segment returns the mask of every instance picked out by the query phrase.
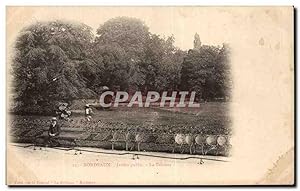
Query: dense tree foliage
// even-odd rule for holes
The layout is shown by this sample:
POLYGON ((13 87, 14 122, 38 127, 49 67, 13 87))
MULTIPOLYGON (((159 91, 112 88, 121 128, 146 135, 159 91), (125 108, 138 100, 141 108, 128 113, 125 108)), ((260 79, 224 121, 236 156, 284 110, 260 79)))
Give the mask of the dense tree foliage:
POLYGON ((204 45, 197 49, 189 50, 188 54, 185 58, 182 64, 181 77, 181 89, 189 91, 196 91, 199 98, 208 101, 218 98, 228 99, 231 86, 230 71, 229 61, 228 57, 229 53, 229 49, 227 45, 223 43, 223 47, 219 47, 204 45))
POLYGON ((183 60, 184 52, 178 49, 173 45, 174 41, 174 37, 172 36, 165 39, 160 38, 158 35, 151 35, 150 39, 146 46, 145 56, 143 60, 139 65, 140 70, 144 77, 143 86, 140 88, 146 92, 150 90, 161 91, 171 90, 175 90, 180 83, 180 76, 181 64, 183 60))
POLYGON ((140 90, 145 93, 150 90, 160 91, 192 90, 197 91, 198 98, 209 100, 228 97, 231 85, 228 55, 230 50, 225 44, 221 47, 202 45, 198 34, 195 33, 194 48, 186 52, 174 46, 175 37, 163 37, 149 32, 149 28, 141 20, 134 18, 118 17, 109 20, 99 27, 95 36, 90 27, 81 23, 71 23, 62 21, 46 22, 39 22, 25 28, 20 33, 15 45, 15 54, 13 62, 13 71, 16 100, 16 111, 27 112, 39 112, 42 108, 46 108, 57 101, 68 101, 80 98, 97 98, 102 86, 107 86, 111 88, 117 87, 122 90, 129 91, 140 90))
POLYGON ((68 100, 83 97, 88 97, 94 94, 91 90, 87 88, 89 81, 81 75, 83 66, 89 74, 94 71, 87 67, 94 62, 87 56, 93 40, 93 35, 90 28, 84 24, 77 24, 65 22, 40 22, 25 28, 21 32, 15 44, 15 55, 13 63, 13 70, 14 80, 16 99, 18 107, 15 109, 27 112, 33 112, 40 109, 39 107, 44 107, 49 105, 49 100, 68 100))
POLYGON ((120 89, 125 90, 129 88, 137 88, 144 84, 144 77, 140 71, 139 65, 145 56, 146 45, 150 37, 150 33, 148 27, 141 21, 135 18, 117 17, 118 18, 111 19, 106 22, 97 29, 97 36, 96 36, 93 48, 93 57, 96 61, 98 65, 102 67, 101 73, 98 75, 103 77, 99 82, 102 85, 108 86, 111 88, 115 86, 120 86, 120 89))

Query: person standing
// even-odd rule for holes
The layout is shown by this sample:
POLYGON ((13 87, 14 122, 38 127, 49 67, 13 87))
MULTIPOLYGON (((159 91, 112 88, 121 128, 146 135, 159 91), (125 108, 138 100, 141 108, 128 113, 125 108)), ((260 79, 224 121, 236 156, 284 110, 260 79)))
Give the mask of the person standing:
POLYGON ((89 104, 86 104, 85 107, 85 116, 87 120, 87 121, 91 121, 92 117, 91 115, 92 111, 92 109, 91 109, 89 104))

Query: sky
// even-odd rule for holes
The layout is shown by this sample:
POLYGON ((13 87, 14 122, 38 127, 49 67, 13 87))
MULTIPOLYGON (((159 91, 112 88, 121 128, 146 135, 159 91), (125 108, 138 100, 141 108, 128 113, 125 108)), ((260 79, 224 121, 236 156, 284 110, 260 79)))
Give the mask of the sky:
POLYGON ((13 22, 15 31, 16 32, 20 30, 25 26, 37 21, 64 20, 82 22, 92 27, 95 32, 98 27, 106 21, 114 17, 123 16, 139 18, 149 27, 150 32, 157 34, 163 37, 174 35, 175 39, 175 45, 183 50, 187 50, 193 47, 193 42, 195 33, 199 33, 202 44, 217 45, 221 45, 228 40, 225 33, 230 29, 227 25, 228 22, 232 22, 233 15, 222 8, 200 7, 56 7, 17 7, 7 11, 7 24, 13 22), (12 20, 8 18, 19 18, 12 20))

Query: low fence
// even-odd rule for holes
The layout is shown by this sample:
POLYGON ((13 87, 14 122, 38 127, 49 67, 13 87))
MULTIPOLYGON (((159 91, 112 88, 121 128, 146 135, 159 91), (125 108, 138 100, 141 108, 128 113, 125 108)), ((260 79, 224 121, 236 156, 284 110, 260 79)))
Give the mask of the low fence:
MULTIPOLYGON (((88 121, 82 117, 68 121, 58 121, 62 128, 60 135, 55 139, 57 146, 70 147, 78 146, 83 147, 95 147, 107 149, 114 149, 119 150, 169 152, 208 155, 213 155, 228 156, 231 147, 229 135, 213 134, 205 134, 199 130, 175 126, 165 126, 143 125, 137 126, 114 121, 110 122, 106 122, 101 120, 93 121, 88 121)), ((51 122, 46 118, 38 119, 20 117, 10 122, 10 134, 13 142, 26 143, 31 143, 39 145, 47 145, 48 136, 47 132, 51 122)))

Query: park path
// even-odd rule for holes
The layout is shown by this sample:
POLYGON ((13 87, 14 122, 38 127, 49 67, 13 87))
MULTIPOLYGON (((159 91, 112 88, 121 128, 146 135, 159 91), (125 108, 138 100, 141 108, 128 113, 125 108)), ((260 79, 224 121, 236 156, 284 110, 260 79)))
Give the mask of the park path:
MULTIPOLYGON (((26 184, 30 179, 33 184, 82 184, 113 184, 118 182, 118 178, 124 178, 119 175, 126 172, 130 178, 131 173, 142 176, 144 172, 153 176, 163 173, 167 170, 171 170, 174 173, 179 173, 178 170, 185 168, 192 170, 200 170, 209 166, 216 166, 230 162, 216 161, 214 160, 229 160, 225 157, 207 156, 203 160, 204 164, 200 164, 200 159, 194 158, 188 158, 193 155, 148 152, 134 152, 127 154, 123 151, 113 151, 95 148, 76 148, 82 150, 81 154, 77 151, 64 148, 53 148, 37 147, 35 151, 32 147, 24 147, 29 144, 18 144, 12 143, 8 145, 8 156, 10 164, 9 167, 16 167, 13 169, 8 169, 9 180, 13 183, 26 184), (99 177, 106 177, 106 180, 99 179, 99 177), (155 157, 149 155, 161 156, 155 157), (171 159, 176 157, 179 159, 171 159)), ((139 183, 139 177, 135 177, 135 181, 131 179, 129 183, 135 184, 139 183)), ((202 157, 198 155, 192 157, 202 157)), ((120 179, 119 183, 122 183, 122 179, 120 179)))

